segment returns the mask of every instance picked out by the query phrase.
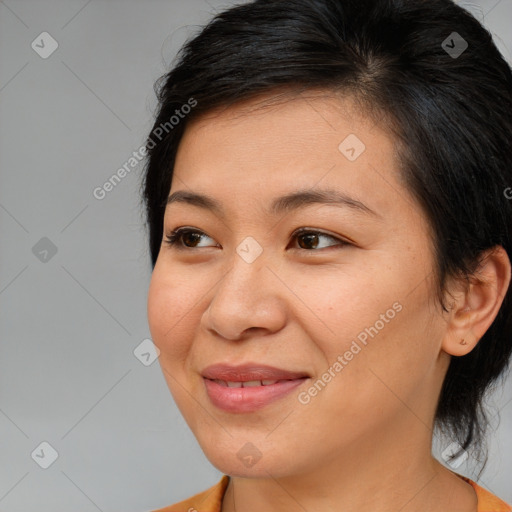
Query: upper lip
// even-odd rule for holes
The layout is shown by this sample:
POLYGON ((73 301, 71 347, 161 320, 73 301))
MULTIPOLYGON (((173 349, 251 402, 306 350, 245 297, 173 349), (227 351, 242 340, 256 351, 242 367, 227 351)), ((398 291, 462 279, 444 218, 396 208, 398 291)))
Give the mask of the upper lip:
POLYGON ((205 378, 213 380, 221 380, 235 382, 243 382, 259 380, 290 380, 309 377, 307 373, 299 371, 294 371, 286 370, 265 365, 253 364, 247 364, 235 366, 224 364, 214 364, 204 369, 201 374, 205 378))

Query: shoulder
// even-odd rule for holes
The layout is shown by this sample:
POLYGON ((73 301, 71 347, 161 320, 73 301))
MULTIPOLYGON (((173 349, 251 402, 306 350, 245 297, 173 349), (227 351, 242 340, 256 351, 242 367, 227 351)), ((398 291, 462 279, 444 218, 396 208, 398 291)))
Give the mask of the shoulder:
POLYGON ((468 478, 458 475, 461 478, 471 485, 474 489, 476 493, 478 500, 478 507, 477 512, 512 512, 512 507, 502 500, 473 481, 468 478))
POLYGON ((229 475, 224 475, 218 483, 206 490, 178 503, 156 510, 150 512, 220 512, 221 508, 222 500, 229 482, 229 475))
MULTIPOLYGON (((223 475, 220 481, 210 488, 187 499, 170 506, 151 511, 152 512, 220 512, 221 508, 222 500, 229 482, 229 476, 223 475)), ((476 493, 478 501, 478 507, 477 512, 512 512, 512 507, 505 502, 470 479, 459 475, 457 475, 471 485, 474 489, 476 493)))

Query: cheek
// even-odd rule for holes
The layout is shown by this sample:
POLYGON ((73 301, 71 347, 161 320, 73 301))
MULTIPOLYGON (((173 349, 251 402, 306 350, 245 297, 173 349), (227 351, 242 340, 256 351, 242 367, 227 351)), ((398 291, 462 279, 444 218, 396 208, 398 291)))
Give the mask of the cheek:
POLYGON ((168 278, 169 272, 164 273, 155 266, 149 287, 147 308, 148 322, 153 342, 159 349, 161 353, 160 361, 171 361, 175 364, 185 358, 193 339, 194 326, 198 324, 199 320, 197 316, 197 300, 194 294, 187 290, 178 278, 172 280, 168 278))
MULTIPOLYGON (((375 381, 375 376, 367 369, 372 368, 378 374, 384 374, 399 385, 411 373, 403 369, 415 369, 418 376, 425 371, 423 366, 435 359, 435 345, 431 341, 432 331, 428 324, 429 314, 425 284, 417 287, 412 294, 410 282, 419 282, 421 276, 408 275, 401 264, 388 262, 379 266, 365 265, 364 269, 341 276, 335 280, 316 279, 310 288, 309 293, 316 319, 313 330, 310 323, 304 326, 323 354, 325 363, 329 367, 342 357, 343 378, 334 379, 340 384, 348 385, 347 378, 355 387, 372 385, 367 380, 375 381)), ((385 258, 379 255, 380 261, 386 262, 385 258)))
POLYGON ((397 315, 392 305, 400 294, 394 292, 393 276, 382 271, 382 268, 374 268, 367 263, 359 268, 352 267, 350 271, 339 268, 326 268, 324 272, 316 271, 311 273, 311 279, 302 279, 295 275, 286 276, 287 282, 294 283, 293 290, 295 294, 306 307, 305 309, 297 300, 297 307, 304 310, 303 327, 317 343, 321 344, 324 352, 333 355, 348 349, 352 340, 359 335, 364 343, 365 330, 378 322, 379 331, 386 330, 385 325, 380 318, 380 314, 387 315, 384 319, 389 321, 397 315))

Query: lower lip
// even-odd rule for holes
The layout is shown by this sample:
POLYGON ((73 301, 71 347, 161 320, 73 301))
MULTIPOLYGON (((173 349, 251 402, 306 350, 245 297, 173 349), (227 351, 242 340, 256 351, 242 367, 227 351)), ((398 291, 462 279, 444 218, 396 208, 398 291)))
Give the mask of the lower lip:
POLYGON ((212 403, 217 407, 225 411, 236 413, 252 412, 262 408, 271 403, 289 394, 303 383, 307 378, 284 381, 265 386, 261 386, 234 388, 224 386, 208 379, 204 378, 207 393, 212 403))

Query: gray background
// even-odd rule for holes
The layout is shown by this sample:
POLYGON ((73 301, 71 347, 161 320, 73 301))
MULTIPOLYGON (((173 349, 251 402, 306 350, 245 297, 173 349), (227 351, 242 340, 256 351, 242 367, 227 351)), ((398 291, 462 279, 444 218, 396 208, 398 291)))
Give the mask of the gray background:
MULTIPOLYGON (((0 0, 0 329, 0 512, 124 511, 143 512, 167 505, 200 491, 217 482, 221 475, 205 458, 173 402, 157 361, 146 367, 134 354, 135 347, 150 336, 146 316, 147 290, 150 278, 150 263, 137 191, 143 164, 139 164, 101 201, 91 193, 117 171, 143 143, 151 127, 155 100, 152 87, 155 80, 171 65, 178 47, 217 11, 234 3, 214 0, 117 1, 97 0, 0 0), (56 51, 44 60, 32 49, 31 43, 45 30, 59 43, 56 51), (50 450, 38 447, 44 440, 55 449, 59 457, 45 470, 38 464, 50 460, 50 450)), ((492 396, 501 413, 501 423, 490 434, 490 461, 480 483, 511 503, 512 445, 512 378, 492 396)), ((500 49, 510 62, 512 0, 493 0, 462 4, 472 11, 493 33, 500 49)), ((456 470, 472 477, 471 458, 456 470)))

